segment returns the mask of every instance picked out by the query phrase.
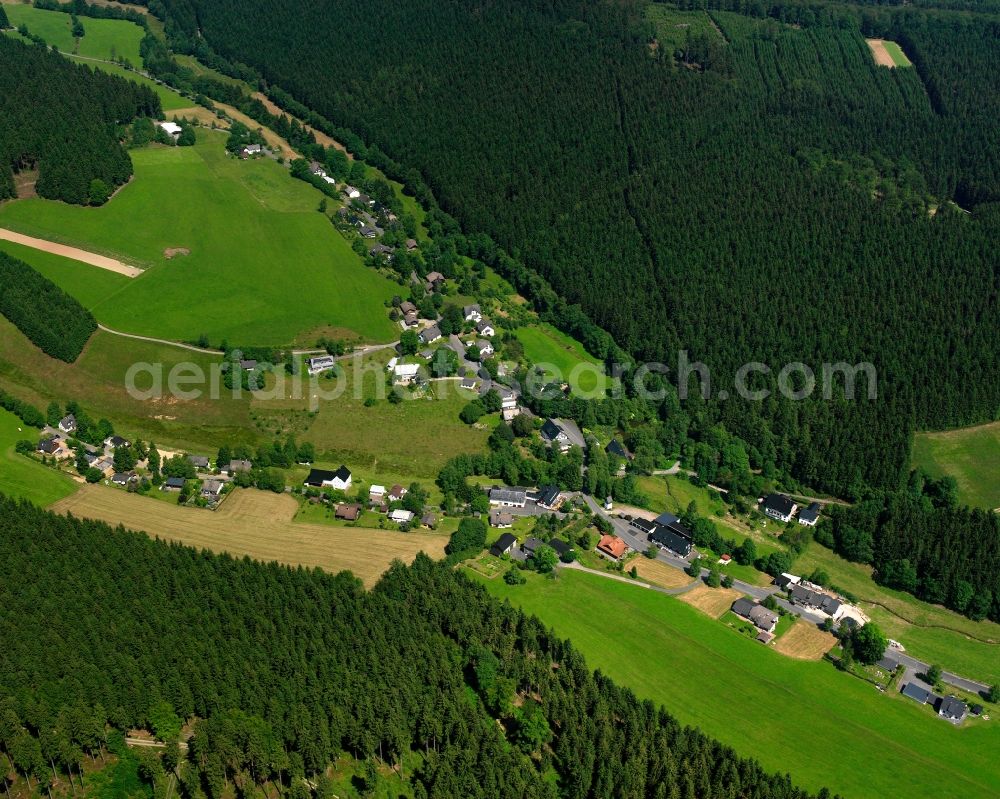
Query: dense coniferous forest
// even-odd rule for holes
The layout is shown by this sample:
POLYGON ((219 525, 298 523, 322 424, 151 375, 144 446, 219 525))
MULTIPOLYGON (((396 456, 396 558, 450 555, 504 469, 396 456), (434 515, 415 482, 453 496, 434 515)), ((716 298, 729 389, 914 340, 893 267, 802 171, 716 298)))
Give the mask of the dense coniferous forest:
POLYGON ((817 487, 852 496, 865 484, 897 488, 905 478, 911 429, 965 424, 994 417, 1000 404, 996 287, 992 251, 1000 226, 1000 159, 995 91, 997 24, 987 17, 904 8, 785 3, 711 12, 722 35, 712 47, 692 47, 683 67, 657 42, 640 3, 584 4, 567 0, 539 7, 514 3, 442 2, 300 5, 167 0, 174 43, 181 50, 212 46, 228 60, 247 63, 310 106, 418 172, 468 231, 482 231, 546 278, 637 358, 674 362, 681 348, 713 369, 714 389, 731 391, 734 371, 749 360, 767 363, 775 372, 790 361, 804 361, 819 374, 822 363, 871 361, 879 373, 877 402, 710 402, 698 408, 748 441, 756 465, 772 464, 817 487), (917 69, 877 68, 861 33, 891 35, 905 46, 917 69))
POLYGON ((395 565, 371 593, 349 574, 334 575, 204 553, 0 498, 0 704, 0 744, 20 774, 46 782, 56 768, 65 772, 102 745, 105 727, 150 726, 169 739, 178 734, 182 719, 198 718, 181 782, 181 796, 220 798, 232 782, 292 791, 341 753, 394 765, 413 784, 417 797, 659 797, 742 796, 807 799, 806 793, 696 731, 682 727, 666 713, 587 669, 580 655, 534 619, 496 601, 446 565, 421 557, 410 567, 395 565))
POLYGON ((76 300, 30 266, 22 261, 0 252, 0 314, 6 317, 30 340, 46 354, 70 363, 76 360, 92 334, 98 327, 92 314, 76 300))
POLYGON ((42 46, 24 44, 6 36, 0 36, 0 199, 15 196, 13 172, 38 170, 35 189, 40 196, 74 203, 103 202, 111 189, 126 182, 132 174, 132 163, 119 141, 118 127, 140 116, 158 117, 162 114, 160 100, 150 88, 76 64, 42 46))

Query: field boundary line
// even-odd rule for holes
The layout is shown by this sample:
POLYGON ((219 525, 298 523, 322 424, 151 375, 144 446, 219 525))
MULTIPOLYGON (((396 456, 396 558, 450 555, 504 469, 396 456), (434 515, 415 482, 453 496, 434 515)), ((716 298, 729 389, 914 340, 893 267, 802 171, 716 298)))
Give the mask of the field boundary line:
POLYGON ((6 228, 0 228, 0 239, 41 251, 56 255, 97 267, 133 278, 142 274, 143 270, 124 263, 120 260, 101 255, 76 247, 26 235, 6 228))

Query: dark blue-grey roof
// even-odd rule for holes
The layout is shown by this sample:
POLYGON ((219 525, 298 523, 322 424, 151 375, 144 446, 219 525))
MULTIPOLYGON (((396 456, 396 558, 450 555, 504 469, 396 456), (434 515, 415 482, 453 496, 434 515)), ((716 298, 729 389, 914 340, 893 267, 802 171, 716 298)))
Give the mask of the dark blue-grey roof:
POLYGON ((794 509, 794 503, 789 497, 779 494, 770 494, 764 500, 762 506, 765 512, 772 511, 782 516, 790 516, 794 509))
POLYGON ((492 546, 490 551, 494 554, 503 554, 515 544, 517 539, 512 533, 503 533, 492 546))
POLYGON ((931 696, 930 691, 912 682, 905 685, 900 693, 924 705, 931 696))

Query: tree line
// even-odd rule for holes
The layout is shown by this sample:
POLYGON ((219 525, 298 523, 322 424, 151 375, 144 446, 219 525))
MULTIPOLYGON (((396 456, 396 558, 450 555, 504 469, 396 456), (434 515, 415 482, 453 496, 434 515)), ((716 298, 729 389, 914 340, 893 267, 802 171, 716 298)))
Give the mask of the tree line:
POLYGON ((98 326, 92 314, 75 299, 23 261, 0 251, 0 313, 10 321, 33 343, 49 356, 71 363, 75 361, 98 326))
POLYGON ((831 519, 816 530, 816 539, 849 560, 872 565, 876 582, 898 590, 906 591, 928 602, 942 605, 978 621, 987 618, 1000 622, 1000 522, 996 512, 957 506, 953 479, 934 480, 914 470, 905 490, 887 493, 850 507, 831 507, 831 519))
POLYGON ((140 116, 162 117, 161 101, 152 90, 125 79, 76 64, 42 46, 25 44, 3 35, 0 39, 0 116, 5 123, 0 130, 0 199, 16 196, 13 173, 38 170, 35 190, 41 197, 79 204, 106 200, 112 189, 126 182, 132 175, 132 164, 122 144, 120 127, 140 116))
POLYGON ((807 799, 811 795, 691 728, 684 728, 663 710, 591 670, 570 644, 554 637, 539 621, 497 601, 448 566, 421 556, 409 567, 396 563, 370 593, 353 577, 212 555, 88 521, 51 514, 23 502, 0 499, 0 594, 5 608, 0 627, 5 645, 0 652, 0 745, 23 777, 45 786, 78 770, 83 754, 102 748, 108 729, 151 728, 162 740, 175 741, 185 720, 196 720, 187 757, 177 755, 181 796, 220 799, 234 786, 306 797, 318 783, 305 784, 341 754, 394 768, 419 797, 693 796, 754 796, 766 799, 807 799))

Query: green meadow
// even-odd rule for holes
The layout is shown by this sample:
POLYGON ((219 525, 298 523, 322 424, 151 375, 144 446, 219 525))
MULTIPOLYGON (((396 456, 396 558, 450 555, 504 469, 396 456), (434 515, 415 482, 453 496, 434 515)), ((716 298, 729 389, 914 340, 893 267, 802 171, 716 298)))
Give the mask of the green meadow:
POLYGON ((0 492, 11 497, 27 499, 43 508, 74 492, 77 486, 71 479, 28 457, 15 452, 16 442, 23 439, 37 442, 40 431, 24 426, 16 416, 0 407, 0 492))
POLYGON ((482 580, 490 592, 536 615, 585 655, 589 665, 634 690, 640 697, 662 704, 676 718, 759 760, 767 769, 790 774, 794 782, 815 791, 824 786, 847 797, 906 797, 910 799, 979 799, 1000 794, 1000 772, 995 764, 1000 745, 999 722, 970 719, 957 728, 937 718, 932 711, 898 695, 880 694, 872 685, 836 670, 830 663, 793 660, 760 645, 676 599, 605 578, 563 570, 555 581, 531 575, 526 586, 508 586, 500 579, 482 580))
POLYGON ((899 44, 893 41, 883 40, 883 45, 897 67, 911 67, 912 63, 905 54, 899 44))
MULTIPOLYGON (((0 207, 0 225, 31 235, 80 246, 145 267, 147 271, 123 287, 107 285, 107 297, 95 302, 95 292, 87 292, 96 318, 113 329, 167 339, 193 341, 205 334, 214 346, 226 340, 232 345, 312 345, 320 335, 355 341, 386 342, 395 339, 398 329, 388 320, 385 304, 401 288, 367 267, 317 207, 322 195, 313 187, 290 178, 285 168, 268 158, 244 162, 225 154, 225 133, 198 128, 198 145, 185 148, 155 146, 131 152, 136 176, 102 208, 85 208, 39 199, 24 199, 0 207), (166 258, 167 248, 186 248, 190 254, 166 258)), ((75 277, 63 285, 71 294, 80 287, 75 277)), ((79 265, 92 274, 101 270, 79 265)))
POLYGON ((849 562, 814 541, 795 561, 793 571, 797 574, 809 574, 815 567, 827 572, 832 584, 852 593, 859 599, 862 609, 888 636, 900 641, 911 655, 926 662, 939 664, 946 670, 989 684, 1000 682, 1000 624, 986 620, 977 622, 940 606, 926 603, 907 593, 877 585, 871 578, 872 567, 849 562))
POLYGON ((144 35, 142 28, 128 21, 79 17, 85 32, 78 45, 72 36, 71 16, 65 13, 38 9, 31 5, 19 4, 5 4, 4 8, 12 26, 26 25, 30 33, 40 36, 50 45, 54 45, 61 51, 86 57, 107 60, 124 58, 135 67, 141 66, 139 44, 144 35))
POLYGON ((955 478, 958 485, 959 499, 961 503, 988 509, 1000 508, 1000 471, 997 467, 1000 462, 1000 422, 949 431, 920 433, 915 436, 911 455, 913 466, 922 468, 933 476, 949 475, 955 478))
MULTIPOLYGON (((6 319, 0 316, 0 387, 44 410, 50 401, 78 400, 93 418, 109 418, 124 435, 153 441, 162 446, 207 455, 223 444, 256 444, 291 435, 314 444, 322 462, 344 463, 359 471, 359 480, 406 484, 417 478, 430 487, 444 462, 456 454, 482 451, 489 431, 461 424, 457 415, 471 395, 458 389, 456 381, 433 383, 429 395, 409 394, 398 405, 375 397, 375 385, 384 381, 388 350, 365 358, 366 367, 357 377, 347 363, 341 396, 319 401, 317 413, 310 412, 307 381, 297 397, 293 397, 294 385, 290 380, 277 398, 253 397, 247 392, 236 398, 222 387, 216 400, 207 393, 184 400, 168 394, 162 398, 133 397, 126 388, 126 376, 133 364, 151 364, 166 384, 170 372, 190 365, 208 376, 221 359, 214 356, 96 331, 76 363, 68 364, 48 357, 34 346, 6 319), (364 384, 357 398, 353 387, 359 379, 364 384)), ((138 389, 148 389, 152 382, 145 370, 133 381, 138 389)), ((323 378, 317 386, 332 392, 334 381, 323 378)), ((274 376, 269 376, 268 389, 274 386, 274 376)))
POLYGON ((583 394, 599 396, 609 385, 609 381, 604 372, 603 364, 587 352, 579 342, 546 323, 539 323, 528 327, 517 328, 516 334, 523 346, 526 358, 534 364, 545 366, 555 371, 554 377, 570 383, 583 394))

